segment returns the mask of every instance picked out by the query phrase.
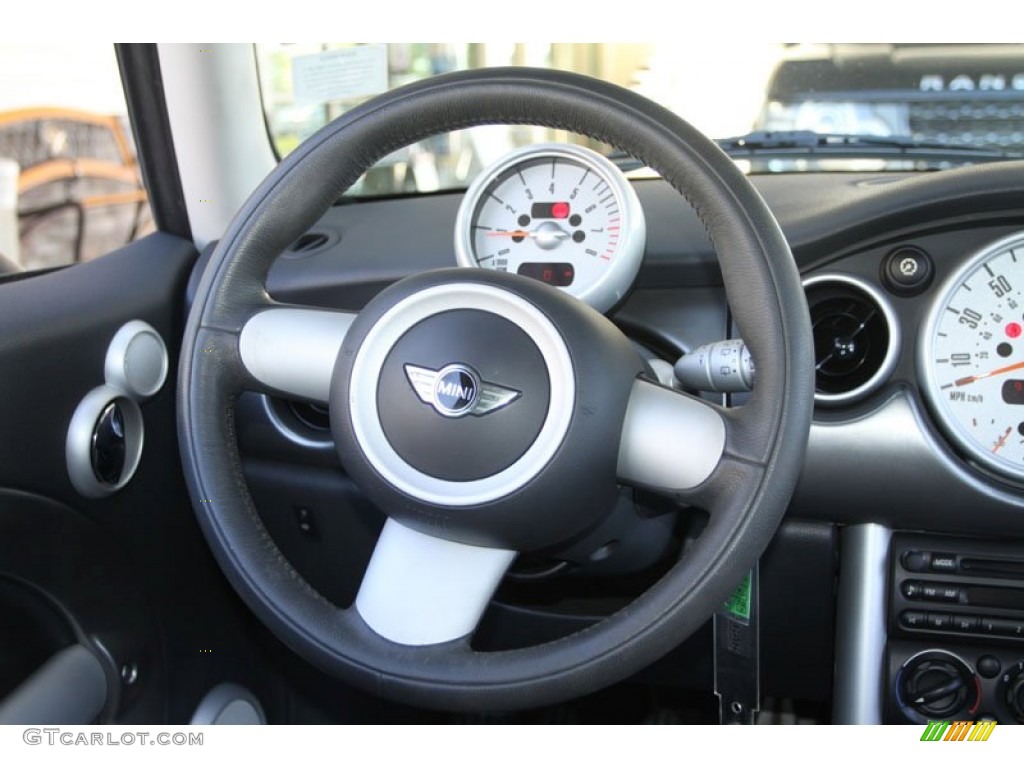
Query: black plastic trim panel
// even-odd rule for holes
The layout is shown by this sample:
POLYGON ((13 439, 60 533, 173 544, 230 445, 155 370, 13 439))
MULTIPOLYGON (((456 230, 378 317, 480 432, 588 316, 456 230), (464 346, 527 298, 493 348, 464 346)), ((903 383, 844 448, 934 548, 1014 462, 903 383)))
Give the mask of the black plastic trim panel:
POLYGON ((153 217, 158 230, 192 241, 192 235, 177 163, 171 130, 166 111, 164 92, 157 45, 153 43, 121 44, 114 45, 116 53, 130 119, 136 144, 139 164, 148 194, 153 217))

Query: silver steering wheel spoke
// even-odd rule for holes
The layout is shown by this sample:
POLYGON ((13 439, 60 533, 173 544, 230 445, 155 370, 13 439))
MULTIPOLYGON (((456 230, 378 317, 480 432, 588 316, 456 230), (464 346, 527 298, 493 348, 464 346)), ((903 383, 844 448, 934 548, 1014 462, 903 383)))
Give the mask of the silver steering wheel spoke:
POLYGON ((439 538, 422 533, 389 518, 385 524, 368 566, 355 602, 355 609, 370 628, 386 639, 403 645, 420 646, 449 642, 473 634, 494 592, 517 553, 509 550, 474 546, 439 538))
POLYGON ((693 396, 638 378, 634 383, 624 419, 619 450, 617 469, 618 478, 623 483, 678 497, 691 491, 707 481, 719 466, 726 448, 727 422, 719 408, 693 396))
POLYGON ((262 309, 247 320, 239 336, 239 355, 244 368, 258 383, 273 392, 322 403, 328 402, 332 375, 336 360, 345 337, 356 317, 354 313, 308 308, 282 306, 262 309))

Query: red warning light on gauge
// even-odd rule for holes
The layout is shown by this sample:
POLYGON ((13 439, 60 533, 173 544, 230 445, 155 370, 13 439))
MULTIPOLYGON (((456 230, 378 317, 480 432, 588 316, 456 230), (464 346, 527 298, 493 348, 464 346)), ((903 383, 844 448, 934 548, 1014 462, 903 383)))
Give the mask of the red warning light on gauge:
POLYGON ((1020 323, 1014 322, 1010 322, 1005 327, 1005 332, 1008 338, 1018 338, 1022 332, 1022 327, 1020 323))
POLYGON ((531 211, 531 216, 535 219, 565 219, 569 217, 570 213, 570 203, 563 201, 556 202, 537 202, 532 204, 531 211))

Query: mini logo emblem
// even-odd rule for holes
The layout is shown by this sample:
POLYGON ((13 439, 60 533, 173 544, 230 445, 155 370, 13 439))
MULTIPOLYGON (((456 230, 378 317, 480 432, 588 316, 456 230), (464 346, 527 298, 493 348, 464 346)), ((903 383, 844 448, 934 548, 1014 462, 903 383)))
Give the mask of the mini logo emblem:
POLYGON ((469 414, 481 416, 499 409, 511 403, 522 394, 518 391, 487 382, 483 382, 472 368, 460 363, 454 363, 437 370, 406 364, 404 369, 410 384, 420 399, 431 406, 441 415, 454 418, 469 414))
POLYGON ((432 402, 436 410, 447 416, 458 416, 470 411, 475 404, 479 390, 479 383, 475 374, 467 367, 456 364, 447 367, 438 372, 434 385, 432 395, 432 402))

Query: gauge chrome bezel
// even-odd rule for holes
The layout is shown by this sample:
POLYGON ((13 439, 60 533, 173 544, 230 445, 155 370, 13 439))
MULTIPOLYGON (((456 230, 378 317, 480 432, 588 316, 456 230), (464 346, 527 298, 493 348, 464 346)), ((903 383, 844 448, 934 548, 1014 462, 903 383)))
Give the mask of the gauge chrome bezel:
POLYGON ((621 224, 618 250, 602 276, 581 291, 571 286, 563 289, 601 312, 607 312, 621 301, 632 287, 643 259, 646 240, 646 226, 644 213, 632 184, 611 161, 589 148, 570 144, 542 143, 519 148, 502 157, 479 174, 466 191, 456 216, 454 241, 457 263, 461 267, 481 268, 474 255, 471 228, 474 215, 491 185, 510 168, 527 161, 550 158, 563 158, 582 165, 604 180, 613 191, 620 204, 621 224))
POLYGON ((1018 232, 984 246, 944 279, 933 297, 920 331, 917 362, 923 397, 928 405, 928 409, 947 439, 971 459, 986 469, 1015 482, 1024 482, 1024 467, 1004 459, 979 445, 962 430, 955 415, 949 411, 945 400, 939 396, 940 384, 931 363, 934 359, 934 343, 940 318, 957 290, 963 283, 986 263, 1006 252, 1024 246, 1024 232, 1018 232))

